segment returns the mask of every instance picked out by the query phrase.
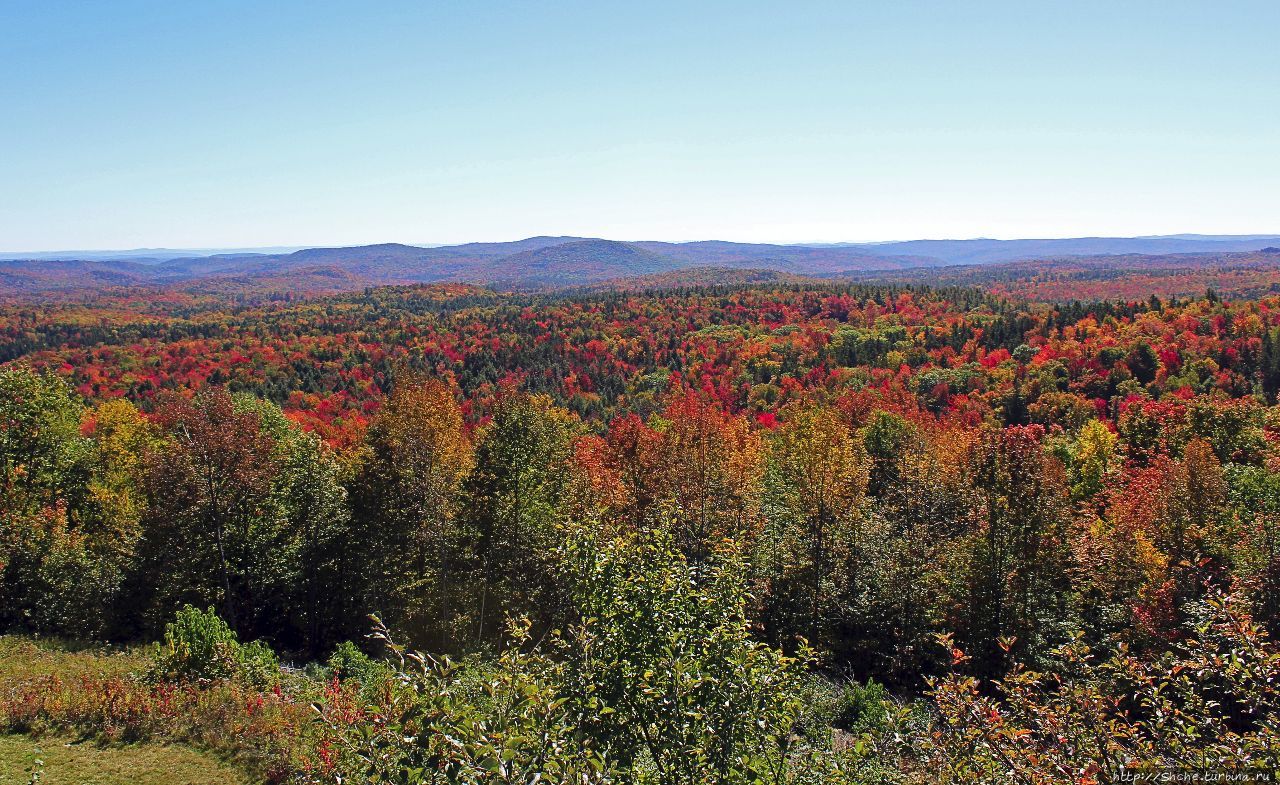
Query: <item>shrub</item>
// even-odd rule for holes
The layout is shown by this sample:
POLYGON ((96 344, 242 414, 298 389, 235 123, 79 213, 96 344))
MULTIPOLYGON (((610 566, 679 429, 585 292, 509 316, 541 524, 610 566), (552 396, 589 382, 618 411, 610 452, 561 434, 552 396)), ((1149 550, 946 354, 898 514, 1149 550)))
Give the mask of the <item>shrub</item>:
POLYGON ((153 680, 178 682, 234 680, 259 687, 278 683, 280 671, 278 660, 270 648, 261 642, 241 644, 233 630, 210 608, 205 612, 186 604, 166 628, 165 640, 152 671, 153 680))
POLYGON ((392 677, 394 670, 389 664, 372 658, 353 643, 345 640, 335 650, 327 661, 327 668, 330 676, 343 682, 355 682, 359 684, 359 694, 367 700, 373 700, 392 677))
MULTIPOLYGON (((1098 657, 1080 637, 1057 650, 1054 672, 1041 672, 1018 666, 1004 679, 985 686, 972 677, 955 674, 934 682, 933 696, 940 720, 934 733, 925 739, 930 768, 954 783, 1018 782, 1027 783, 1069 782, 1090 783, 1121 781, 1124 771, 1166 771, 1178 767, 1209 770, 1254 768, 1273 771, 1280 763, 1276 742, 1280 727, 1280 653, 1235 597, 1211 596, 1204 602, 1190 605, 1189 636, 1160 658, 1140 660, 1122 646, 1108 657, 1098 657)), ((953 647, 952 659, 960 665, 968 656, 953 647)))
MULTIPOLYGON (((697 566, 687 563, 667 535, 655 533, 641 542, 598 547, 586 541, 568 545, 565 562, 574 573, 576 623, 547 633, 540 647, 531 647, 528 622, 512 621, 508 646, 495 661, 479 669, 417 655, 392 644, 401 663, 382 704, 361 708, 337 679, 317 709, 329 735, 326 759, 333 764, 319 771, 315 781, 447 783, 531 782, 636 783, 651 785, 744 785, 768 782, 813 785, 854 782, 844 775, 862 766, 861 753, 832 756, 829 737, 808 742, 798 737, 804 700, 802 663, 751 639, 745 610, 748 599, 740 563, 732 557, 697 566)), ((390 644, 384 628, 377 635, 390 644)))
POLYGON ((884 686, 870 679, 864 685, 853 681, 843 685, 837 705, 837 710, 831 724, 836 728, 853 733, 857 733, 883 730, 886 724, 888 703, 884 686))

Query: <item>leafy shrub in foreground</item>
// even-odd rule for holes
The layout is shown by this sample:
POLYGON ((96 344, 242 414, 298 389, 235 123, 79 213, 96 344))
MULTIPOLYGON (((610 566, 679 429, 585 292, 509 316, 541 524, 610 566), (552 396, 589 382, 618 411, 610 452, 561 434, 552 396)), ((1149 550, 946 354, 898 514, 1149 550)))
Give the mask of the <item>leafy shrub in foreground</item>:
MULTIPOLYGON (((929 767, 951 783, 1021 782, 1030 785, 1067 781, 1085 784, 1120 781, 1121 770, 1141 770, 1249 768, 1275 770, 1280 763, 1280 652, 1234 597, 1227 596, 1192 605, 1191 635, 1155 659, 1138 659, 1125 648, 1101 659, 1079 637, 1057 650, 1054 673, 1017 667, 988 692, 975 678, 953 674, 934 683, 933 697, 940 717, 927 741, 929 767)), ((952 648, 953 661, 963 663, 968 655, 952 648)))
POLYGON ((331 738, 336 764, 319 779, 324 782, 467 783, 563 782, 656 785, 725 785, 850 783, 861 762, 856 754, 834 755, 827 738, 811 741, 798 734, 803 708, 801 662, 751 639, 742 565, 730 555, 699 566, 688 563, 667 535, 653 533, 643 541, 601 545, 576 541, 566 547, 565 560, 574 574, 577 623, 549 632, 539 646, 530 647, 528 622, 512 622, 508 647, 490 668, 469 667, 412 653, 391 644, 400 661, 393 688, 382 705, 358 708, 336 690, 317 708, 331 738))
POLYGON ((269 647, 260 642, 241 644, 234 632, 210 607, 206 612, 186 604, 166 628, 165 639, 151 674, 154 680, 177 682, 234 680, 258 686, 278 683, 280 671, 278 660, 269 647))

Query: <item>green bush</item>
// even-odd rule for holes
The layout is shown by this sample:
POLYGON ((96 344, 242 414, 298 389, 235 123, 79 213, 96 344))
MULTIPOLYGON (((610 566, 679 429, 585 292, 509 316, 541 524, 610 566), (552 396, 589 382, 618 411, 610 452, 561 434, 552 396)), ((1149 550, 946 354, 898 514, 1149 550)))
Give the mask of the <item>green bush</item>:
MULTIPOLYGON (((1265 631, 1252 620, 1241 597, 1212 593, 1201 603, 1188 603, 1185 635, 1156 658, 1139 658, 1122 644, 1110 652, 1093 650, 1081 635, 1056 650, 1054 670, 1041 672, 1016 665, 1003 679, 986 685, 959 670, 933 682, 932 697, 938 717, 934 733, 921 737, 925 766, 948 783, 1119 782, 1136 771, 1171 771, 1181 767, 1211 771, 1275 771, 1280 765, 1280 652, 1265 631)), ((956 666, 963 666, 968 656, 943 635, 956 666)))
MULTIPOLYGON (((573 782, 594 785, 625 782, 640 785, 727 785, 852 783, 863 762, 859 753, 835 754, 829 733, 812 743, 796 736, 804 702, 802 663, 752 639, 746 609, 749 601, 742 564, 732 555, 699 565, 689 564, 664 532, 653 532, 643 540, 602 544, 576 539, 565 547, 565 563, 573 578, 576 623, 548 632, 535 647, 526 620, 511 620, 509 644, 495 660, 477 667, 433 659, 389 645, 399 662, 391 689, 376 704, 364 707, 364 723, 352 723, 351 693, 333 688, 317 706, 336 765, 326 782, 421 783, 573 782)), ((383 627, 376 636, 391 644, 383 627)))
POLYGON ((176 682, 233 680, 252 685, 265 686, 279 682, 280 668, 276 656, 268 646, 260 642, 241 644, 234 631, 210 608, 205 612, 188 604, 176 613, 176 619, 167 625, 164 642, 152 670, 154 680, 176 682))
POLYGON ((862 684, 852 682, 842 685, 837 711, 832 722, 833 726, 852 733, 879 731, 884 729, 888 716, 886 693, 884 686, 872 680, 862 684))
POLYGON ((371 657, 349 640, 338 645, 326 663, 329 675, 344 682, 353 681, 359 684, 361 694, 367 698, 372 697, 380 687, 392 677, 394 671, 389 664, 382 662, 371 657))
POLYGON ((796 721, 795 732, 815 743, 830 742, 832 729, 855 735, 885 731, 893 707, 882 685, 872 680, 863 685, 855 681, 837 682, 818 674, 810 674, 801 680, 796 693, 801 709, 796 721))

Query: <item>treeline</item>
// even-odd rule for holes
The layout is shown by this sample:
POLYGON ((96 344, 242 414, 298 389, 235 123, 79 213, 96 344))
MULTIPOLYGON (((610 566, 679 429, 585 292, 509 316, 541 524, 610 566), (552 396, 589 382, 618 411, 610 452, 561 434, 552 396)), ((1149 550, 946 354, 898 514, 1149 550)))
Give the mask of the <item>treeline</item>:
POLYGON ((1136 651, 1160 651, 1186 630, 1186 609, 1213 589, 1231 587, 1247 595, 1261 624, 1280 623, 1280 483, 1274 437, 1278 412, 1255 398, 1135 397, 1110 410, 1065 395, 1011 401, 977 422, 933 413, 917 396, 877 388, 813 390, 764 417, 733 411, 712 391, 677 386, 657 399, 653 413, 590 423, 544 396, 506 385, 481 405, 441 379, 404 373, 358 442, 339 452, 300 428, 271 403, 216 387, 156 398, 143 412, 123 399, 87 406, 57 376, 11 367, 0 372, 0 622, 9 628, 80 638, 154 640, 181 606, 214 607, 243 640, 260 639, 297 658, 320 658, 341 641, 362 638, 373 612, 417 648, 458 653, 486 649, 505 639, 507 618, 527 616, 536 632, 564 628, 578 613, 563 546, 577 538, 670 541, 697 575, 731 557, 744 565, 747 607, 757 638, 790 651, 808 640, 824 669, 912 689, 950 664, 934 636, 952 632, 976 674, 1000 674, 1015 660, 1036 663, 1077 633, 1096 646, 1123 639, 1136 651))

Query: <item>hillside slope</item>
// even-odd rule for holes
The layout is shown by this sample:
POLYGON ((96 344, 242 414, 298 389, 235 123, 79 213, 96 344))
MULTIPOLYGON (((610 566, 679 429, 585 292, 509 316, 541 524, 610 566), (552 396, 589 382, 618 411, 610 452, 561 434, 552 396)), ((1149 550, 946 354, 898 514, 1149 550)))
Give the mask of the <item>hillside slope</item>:
POLYGON ((1280 244, 1280 237, 1264 235, 1230 236, 1208 236, 1185 235, 1179 236, 1118 238, 1104 237, 999 240, 991 239, 945 240, 923 240, 843 246, 858 248, 868 253, 884 255, 919 255, 941 260, 946 264, 982 264, 1009 261, 1068 256, 1132 255, 1154 255, 1256 251, 1267 245, 1280 244))
POLYGON ((89 293, 115 287, 158 286, 183 291, 291 292, 297 294, 333 293, 371 286, 442 282, 490 285, 510 290, 582 286, 634 276, 649 276, 697 268, 717 268, 721 273, 700 272, 698 280, 722 277, 727 269, 764 270, 803 276, 907 277, 922 283, 957 277, 956 272, 933 273, 941 268, 960 266, 983 268, 1013 261, 1040 260, 1052 268, 1072 259, 1088 259, 1087 266, 1131 265, 1138 256, 1162 258, 1174 253, 1187 256, 1172 266, 1202 267, 1229 253, 1258 252, 1266 246, 1280 246, 1280 237, 1259 235, 1235 237, 1180 236, 1125 238, 1075 238, 1040 240, 919 240, 883 244, 784 245, 707 241, 676 243, 652 241, 623 242, 591 238, 540 236, 517 241, 425 247, 391 243, 364 246, 311 248, 285 253, 229 253, 173 258, 161 262, 90 259, 66 260, 32 259, 0 261, 0 296, 23 298, 59 293, 89 293))
POLYGON ((682 265, 677 261, 633 244, 604 240, 582 240, 520 252, 502 258, 487 271, 490 282, 515 284, 523 288, 588 283, 614 278, 652 274, 676 269, 682 265))

